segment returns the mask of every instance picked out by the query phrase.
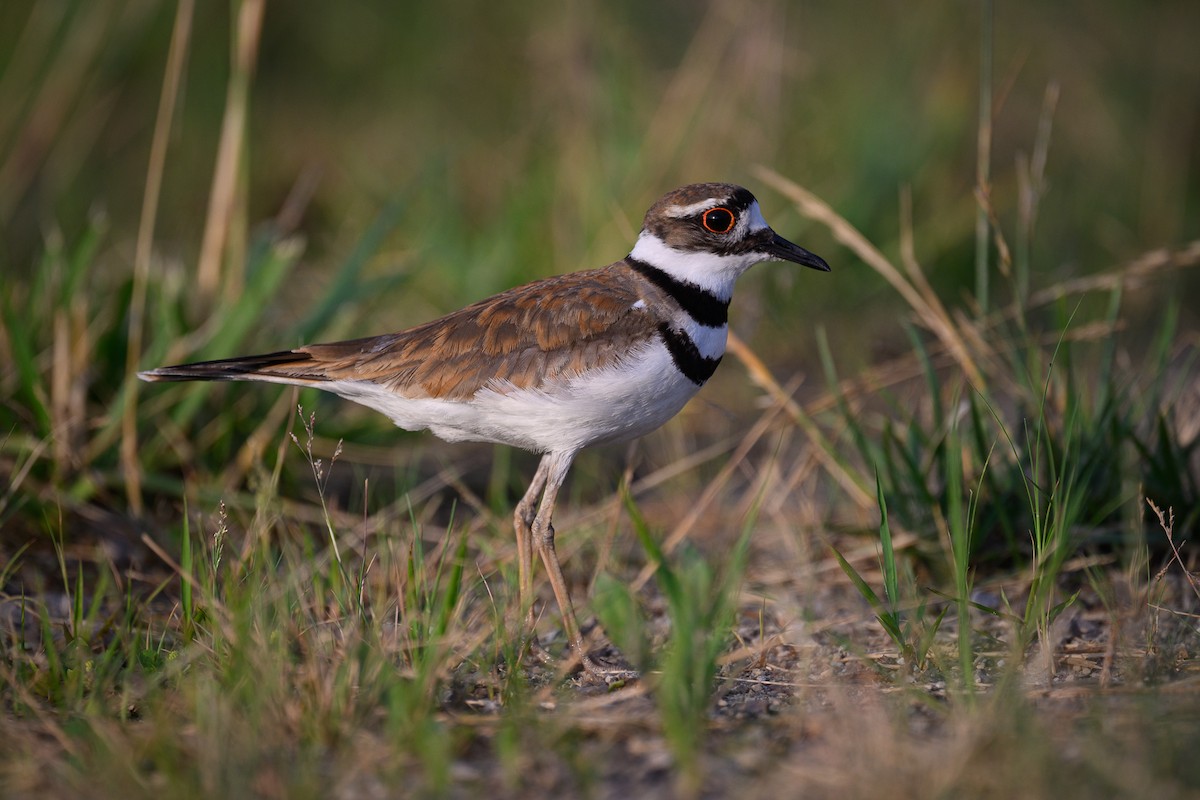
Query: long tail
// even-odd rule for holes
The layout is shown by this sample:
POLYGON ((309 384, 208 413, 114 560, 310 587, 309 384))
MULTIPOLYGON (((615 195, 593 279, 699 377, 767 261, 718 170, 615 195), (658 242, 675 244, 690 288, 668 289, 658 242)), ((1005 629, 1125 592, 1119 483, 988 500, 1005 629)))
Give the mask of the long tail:
POLYGON ((310 354, 301 350, 292 350, 273 353, 162 367, 137 373, 138 377, 147 382, 174 381, 260 381, 293 384, 314 384, 331 380, 320 365, 315 363, 310 354))

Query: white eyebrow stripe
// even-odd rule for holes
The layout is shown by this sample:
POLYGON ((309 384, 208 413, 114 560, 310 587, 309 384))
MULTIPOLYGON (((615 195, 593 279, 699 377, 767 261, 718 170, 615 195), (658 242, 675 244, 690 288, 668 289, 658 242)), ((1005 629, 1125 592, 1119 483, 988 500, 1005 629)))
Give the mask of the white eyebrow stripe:
POLYGON ((665 211, 665 215, 675 218, 685 218, 699 213, 706 210, 719 206, 723 200, 716 198, 711 198, 706 200, 685 206, 676 205, 668 207, 665 211))

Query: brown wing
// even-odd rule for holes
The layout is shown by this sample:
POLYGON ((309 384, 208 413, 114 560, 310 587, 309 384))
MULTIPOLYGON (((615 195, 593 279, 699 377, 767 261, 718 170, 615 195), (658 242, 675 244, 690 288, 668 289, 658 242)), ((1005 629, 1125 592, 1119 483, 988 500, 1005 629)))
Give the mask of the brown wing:
POLYGON ((635 346, 655 335, 655 324, 645 307, 633 308, 640 298, 638 287, 643 285, 622 262, 606 268, 553 277, 504 292, 433 321, 396 334, 336 343, 304 346, 294 352, 303 359, 280 367, 298 378, 370 380, 387 386, 405 395, 458 399, 468 398, 492 380, 506 381, 519 388, 537 387, 547 381, 572 377, 589 368, 614 364, 635 346))

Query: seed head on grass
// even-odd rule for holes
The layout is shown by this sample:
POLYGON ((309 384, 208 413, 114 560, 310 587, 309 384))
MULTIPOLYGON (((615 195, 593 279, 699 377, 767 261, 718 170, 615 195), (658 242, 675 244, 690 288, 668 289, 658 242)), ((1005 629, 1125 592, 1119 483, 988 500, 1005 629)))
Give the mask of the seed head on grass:
MULTIPOLYGON (((329 478, 322 459, 315 456, 313 452, 313 444, 315 440, 315 411, 306 418, 302 406, 297 404, 297 413, 306 434, 303 446, 294 432, 288 432, 291 439, 306 456, 315 480, 324 520, 336 561, 343 572, 343 577, 349 581, 345 571, 332 517, 328 508, 326 493, 329 478)), ((343 441, 339 439, 331 458, 330 465, 336 462, 342 451, 343 441)))
POLYGON ((213 543, 211 555, 212 572, 214 580, 219 568, 223 553, 224 544, 229 530, 226 503, 222 499, 219 503, 215 530, 213 536, 213 543))

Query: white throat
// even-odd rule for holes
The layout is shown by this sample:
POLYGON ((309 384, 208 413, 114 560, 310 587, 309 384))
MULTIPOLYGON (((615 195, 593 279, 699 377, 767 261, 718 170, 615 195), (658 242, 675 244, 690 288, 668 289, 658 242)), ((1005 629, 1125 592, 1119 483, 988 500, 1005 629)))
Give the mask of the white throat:
POLYGON ((710 292, 721 300, 727 301, 732 297, 734 284, 739 276, 756 263, 765 259, 759 254, 720 255, 715 253, 700 251, 687 251, 671 248, 657 236, 643 229, 630 253, 630 257, 654 266, 678 280, 695 285, 710 292))

